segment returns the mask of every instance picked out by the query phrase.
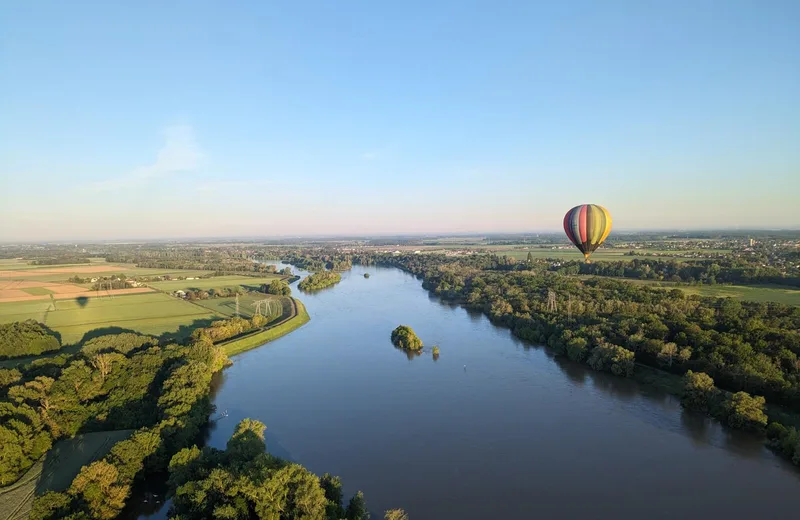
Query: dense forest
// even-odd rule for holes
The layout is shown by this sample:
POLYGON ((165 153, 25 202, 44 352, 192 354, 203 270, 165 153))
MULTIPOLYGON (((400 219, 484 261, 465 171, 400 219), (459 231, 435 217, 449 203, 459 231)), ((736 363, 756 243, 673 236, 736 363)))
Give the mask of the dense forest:
POLYGON ((183 449, 174 456, 169 465, 169 482, 173 499, 171 517, 185 520, 214 518, 237 519, 263 518, 286 519, 292 518, 314 520, 365 520, 369 518, 363 496, 359 491, 344 508, 341 480, 328 474, 319 478, 301 466, 270 455, 266 450, 264 435, 265 425, 257 420, 244 419, 237 426, 224 451, 208 447, 201 449, 196 446, 183 449))
POLYGON ((229 362, 223 352, 208 342, 198 342, 189 347, 180 345, 156 346, 154 338, 125 333, 120 337, 107 337, 87 343, 79 353, 37 360, 19 369, 2 370, 0 433, 3 447, 0 463, 0 483, 7 485, 16 480, 59 439, 81 433, 128 429, 136 430, 131 438, 117 444, 105 458, 83 468, 65 493, 49 492, 36 500, 31 518, 61 518, 78 512, 81 518, 113 518, 122 509, 134 482, 147 472, 163 470, 172 454, 192 441, 206 422, 211 409, 208 397, 211 375, 229 362), (114 491, 107 493, 97 493, 98 486, 114 491))
MULTIPOLYGON (((107 456, 83 468, 65 492, 48 492, 35 499, 30 518, 36 520, 64 518, 83 519, 114 519, 124 507, 134 484, 153 474, 169 470, 175 518, 252 518, 254 513, 266 518, 302 518, 328 520, 368 518, 362 493, 356 494, 345 509, 341 501, 341 482, 328 475, 320 479, 298 465, 264 454, 263 425, 250 419, 241 423, 225 452, 193 446, 212 409, 209 398, 211 375, 231 363, 215 342, 229 338, 263 324, 263 317, 257 316, 252 320, 237 318, 219 321, 194 333, 188 345, 159 345, 156 338, 132 333, 101 336, 85 342, 77 353, 39 359, 15 369, 0 369, 0 485, 10 485, 48 451, 55 441, 81 433, 133 429, 132 436, 114 445, 107 456)), ((3 337, 14 336, 12 344, 24 344, 30 333, 31 323, 12 326, 3 337)))
POLYGON ((27 356, 35 356, 47 352, 59 350, 61 345, 58 337, 39 323, 33 320, 29 320, 22 322, 14 322, 0 325, 0 359, 27 356))
POLYGON ((319 272, 327 270, 332 271, 345 271, 351 269, 353 264, 351 257, 348 255, 342 255, 325 249, 295 250, 291 249, 282 253, 282 261, 286 263, 294 265, 305 270, 319 272))
POLYGON ((341 281, 341 276, 339 273, 331 271, 320 271, 320 272, 310 275, 304 279, 298 284, 298 288, 305 291, 312 291, 331 286, 341 281))

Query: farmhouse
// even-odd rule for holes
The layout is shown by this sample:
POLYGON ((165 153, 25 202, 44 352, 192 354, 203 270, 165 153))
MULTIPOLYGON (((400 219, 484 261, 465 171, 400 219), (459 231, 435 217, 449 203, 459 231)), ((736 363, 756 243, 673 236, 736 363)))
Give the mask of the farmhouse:
POLYGON ((184 298, 186 297, 186 292, 182 290, 178 290, 173 293, 175 297, 184 298))

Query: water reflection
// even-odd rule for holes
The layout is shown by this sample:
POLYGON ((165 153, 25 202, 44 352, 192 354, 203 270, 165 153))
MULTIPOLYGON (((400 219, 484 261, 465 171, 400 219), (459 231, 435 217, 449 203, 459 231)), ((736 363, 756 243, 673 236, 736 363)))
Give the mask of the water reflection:
POLYGON ((480 322, 485 319, 486 319, 482 312, 477 310, 464 307, 467 315, 471 321, 476 323, 480 322))
POLYGON ((682 409, 680 415, 682 430, 686 432, 697 447, 707 447, 712 444, 711 434, 709 426, 709 419, 703 415, 698 413, 692 412, 682 409))
POLYGON ((576 363, 562 357, 556 356, 554 359, 556 363, 562 371, 571 381, 580 386, 585 384, 587 377, 587 372, 585 368, 576 363))

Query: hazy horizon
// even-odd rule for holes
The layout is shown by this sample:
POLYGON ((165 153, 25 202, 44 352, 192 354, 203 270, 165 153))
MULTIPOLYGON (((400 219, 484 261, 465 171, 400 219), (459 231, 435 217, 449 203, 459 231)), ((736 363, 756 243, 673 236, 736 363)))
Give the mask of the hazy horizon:
POLYGON ((2 7, 0 32, 0 99, 4 100, 0 129, 0 242, 174 239, 204 237, 526 233, 559 232, 565 211, 581 203, 602 204, 613 214, 615 231, 800 229, 800 106, 799 3, 786 0, 769 4, 681 1, 660 5, 626 1, 537 4, 521 1, 338 5, 327 2, 269 5, 255 1, 223 6, 209 2, 141 2, 126 6, 83 1, 22 3, 2 7))
MULTIPOLYGON (((501 230, 482 232, 430 232, 408 233, 401 232, 360 234, 356 233, 304 234, 203 235, 163 236, 139 236, 135 237, 115 236, 91 238, 78 238, 70 237, 33 240, 0 240, 0 245, 71 244, 71 243, 84 244, 138 243, 159 242, 198 243, 209 241, 222 243, 271 241, 300 240, 326 240, 393 239, 474 238, 491 238, 507 236, 523 236, 554 235, 562 238, 565 244, 569 243, 561 228, 557 230, 507 231, 501 230)), ((617 236, 657 234, 690 234, 705 233, 735 236, 753 234, 755 238, 764 233, 800 233, 800 228, 708 228, 686 229, 652 228, 654 229, 626 229, 614 230, 617 236)), ((614 234, 608 239, 613 242, 614 234)))

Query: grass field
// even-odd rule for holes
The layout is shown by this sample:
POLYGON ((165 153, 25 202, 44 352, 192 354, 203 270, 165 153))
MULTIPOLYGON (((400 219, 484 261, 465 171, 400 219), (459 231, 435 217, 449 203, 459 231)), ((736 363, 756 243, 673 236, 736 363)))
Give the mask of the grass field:
POLYGON ((276 279, 282 279, 287 277, 279 275, 262 275, 258 277, 240 276, 222 276, 205 279, 185 280, 177 280, 149 283, 148 285, 164 292, 172 292, 177 290, 198 289, 203 290, 241 286, 247 288, 259 288, 262 284, 269 283, 276 279))
MULTIPOLYGON (((236 300, 234 296, 229 298, 210 298, 206 300, 196 300, 192 302, 213 312, 226 316, 234 316, 236 309, 236 300)), ((247 293, 239 296, 239 301, 240 315, 247 318, 252 317, 255 311, 254 302, 260 300, 272 298, 282 298, 261 293, 247 293)))
POLYGON ((55 294, 53 293, 55 292, 51 290, 44 287, 31 287, 29 288, 24 288, 20 290, 26 293, 35 296, 55 294))
POLYGON ((187 336, 196 322, 207 324, 210 320, 221 317, 212 310, 160 293, 147 293, 112 297, 90 297, 80 301, 76 299, 59 301, 55 312, 48 300, 23 302, 4 303, 0 304, 0 323, 33 319, 43 323, 62 335, 62 344, 66 345, 80 341, 87 332, 97 329, 115 328, 132 330, 140 333, 158 335, 169 333, 179 337, 187 336))
POLYGON ((295 330, 310 320, 310 318, 303 304, 299 300, 293 299, 297 307, 297 314, 291 318, 281 323, 261 332, 252 335, 219 344, 224 348, 227 355, 232 356, 257 347, 281 337, 295 330))
POLYGON ((711 297, 721 298, 730 297, 745 300, 763 302, 776 302, 796 306, 800 306, 800 290, 777 286, 748 286, 726 285, 703 285, 701 286, 680 286, 676 287, 688 294, 694 294, 711 297))
POLYGON ((34 497, 49 491, 61 491, 66 490, 83 467, 101 458, 110 451, 114 444, 129 437, 134 430, 119 430, 115 431, 91 433, 77 436, 73 439, 58 441, 43 459, 39 461, 16 483, 0 490, 0 520, 22 520, 28 517, 34 497))

